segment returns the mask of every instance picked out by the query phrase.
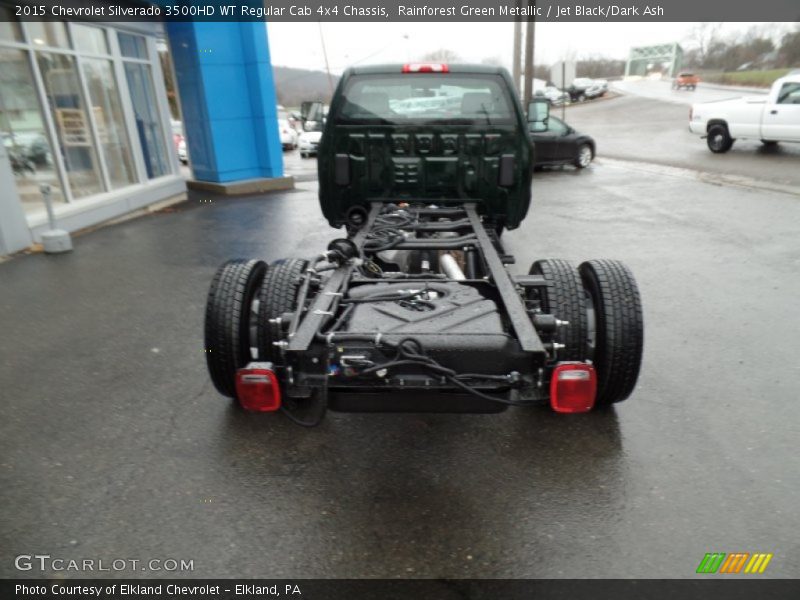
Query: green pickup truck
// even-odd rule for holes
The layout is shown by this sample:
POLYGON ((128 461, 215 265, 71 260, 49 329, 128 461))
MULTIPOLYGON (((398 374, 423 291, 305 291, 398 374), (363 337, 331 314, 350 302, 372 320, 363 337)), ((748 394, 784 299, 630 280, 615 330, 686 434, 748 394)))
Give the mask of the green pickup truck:
POLYGON ((514 274, 508 268, 515 260, 503 249, 502 231, 517 228, 529 210, 534 149, 527 133, 531 127, 548 121, 550 105, 542 97, 523 110, 508 72, 488 66, 418 63, 351 68, 343 74, 330 106, 318 153, 319 197, 322 211, 332 227, 345 229, 347 236, 332 241, 323 253, 266 264, 256 259, 232 260, 222 266, 213 279, 207 300, 205 338, 207 365, 216 388, 245 409, 262 412, 281 411, 291 420, 310 427, 319 423, 327 410, 374 412, 499 412, 511 406, 546 404, 561 413, 583 412, 627 399, 633 391, 639 374, 643 340, 642 308, 636 283, 628 267, 616 260, 589 260, 577 266, 560 259, 535 260, 526 274, 514 274))

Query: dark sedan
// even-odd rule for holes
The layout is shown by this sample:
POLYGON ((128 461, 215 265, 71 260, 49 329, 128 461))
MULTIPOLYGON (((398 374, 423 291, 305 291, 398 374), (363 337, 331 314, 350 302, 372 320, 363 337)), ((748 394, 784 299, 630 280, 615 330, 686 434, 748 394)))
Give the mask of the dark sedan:
POLYGON ((589 136, 578 132, 561 120, 551 115, 544 124, 531 123, 531 137, 535 145, 534 164, 537 168, 542 166, 571 164, 579 168, 586 168, 594 158, 596 146, 593 138, 589 136))

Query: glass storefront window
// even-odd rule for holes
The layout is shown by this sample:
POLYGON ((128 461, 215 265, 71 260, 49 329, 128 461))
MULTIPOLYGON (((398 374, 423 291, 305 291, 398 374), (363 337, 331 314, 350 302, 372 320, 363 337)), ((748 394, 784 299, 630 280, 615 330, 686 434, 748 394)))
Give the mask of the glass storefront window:
POLYGON ((119 97, 118 87, 110 61, 102 59, 82 59, 84 75, 85 75, 99 140, 107 168, 112 188, 117 188, 134 183, 135 179, 130 147, 124 124, 124 119, 119 97))
POLYGON ((118 36, 121 54, 126 57, 131 58, 147 59, 146 40, 141 36, 122 33, 119 33, 118 36))
POLYGON ((9 156, 18 194, 27 213, 43 210, 44 206, 39 189, 40 185, 44 183, 51 185, 51 196, 54 202, 65 202, 65 198, 53 159, 52 149, 48 139, 26 52, 13 49, 0 49, 0 136, 9 156))
POLYGON ((46 22, 32 21, 26 23, 26 27, 29 41, 36 46, 45 46, 70 48, 68 33, 64 22, 46 22))
POLYGON ((107 41, 105 31, 99 28, 95 27, 73 24, 74 44, 76 50, 92 54, 109 54, 109 50, 107 41))
POLYGON ((158 64, 148 60, 151 40, 143 36, 124 33, 96 24, 53 22, 16 22, 5 6, 0 6, 0 140, 8 157, 16 190, 26 213, 39 215, 44 208, 40 190, 42 184, 49 184, 53 201, 62 204, 137 185, 143 173, 139 170, 142 161, 148 180, 172 174, 172 144, 161 113, 155 78, 158 64), (123 57, 112 57, 111 35, 118 36, 123 57))
POLYGON ((136 127, 141 145, 148 177, 153 178, 167 174, 170 168, 165 145, 164 131, 159 114, 150 65, 126 62, 124 66, 136 121, 136 127))
POLYGON ((88 118, 82 96, 74 58, 72 56, 42 52, 37 52, 36 56, 58 136, 58 140, 72 193, 75 199, 104 191, 102 183, 88 118))
POLYGON ((4 7, 0 7, 0 40, 20 42, 22 39, 21 31, 19 23, 14 20, 15 18, 11 10, 4 7))

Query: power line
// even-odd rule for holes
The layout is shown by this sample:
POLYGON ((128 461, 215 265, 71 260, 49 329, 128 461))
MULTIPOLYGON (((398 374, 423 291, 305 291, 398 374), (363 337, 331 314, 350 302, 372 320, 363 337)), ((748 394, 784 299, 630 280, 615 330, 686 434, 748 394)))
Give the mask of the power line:
POLYGON ((321 25, 321 22, 318 22, 319 34, 322 47, 325 65, 326 70, 330 89, 331 95, 333 95, 334 91, 333 81, 331 75, 325 43, 321 25))

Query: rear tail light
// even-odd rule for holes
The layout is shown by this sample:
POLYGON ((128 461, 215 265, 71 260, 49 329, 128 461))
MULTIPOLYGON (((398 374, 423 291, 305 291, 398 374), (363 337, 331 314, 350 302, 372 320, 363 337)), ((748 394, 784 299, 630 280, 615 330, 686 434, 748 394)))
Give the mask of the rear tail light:
POLYGON ((553 410, 560 413, 577 413, 586 412, 592 409, 595 402, 597 387, 596 373, 593 367, 589 364, 577 362, 570 362, 557 365, 553 372, 550 387, 550 403, 553 410))
POLYGON ((272 369, 272 363, 260 363, 254 362, 236 371, 236 393, 238 401, 243 408, 250 411, 263 412, 277 411, 281 405, 281 393, 279 383, 276 375, 272 369))
POLYGON ((409 63, 402 66, 402 73, 449 73, 449 67, 447 64, 439 63, 409 63))

